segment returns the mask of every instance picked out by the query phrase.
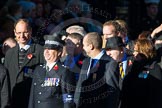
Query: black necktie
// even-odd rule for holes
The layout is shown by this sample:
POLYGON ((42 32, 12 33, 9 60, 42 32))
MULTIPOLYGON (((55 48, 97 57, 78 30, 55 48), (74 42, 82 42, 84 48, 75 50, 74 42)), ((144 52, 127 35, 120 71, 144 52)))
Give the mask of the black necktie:
POLYGON ((49 72, 49 66, 46 66, 46 72, 49 72))
POLYGON ((23 48, 20 49, 21 52, 25 52, 26 50, 23 48))

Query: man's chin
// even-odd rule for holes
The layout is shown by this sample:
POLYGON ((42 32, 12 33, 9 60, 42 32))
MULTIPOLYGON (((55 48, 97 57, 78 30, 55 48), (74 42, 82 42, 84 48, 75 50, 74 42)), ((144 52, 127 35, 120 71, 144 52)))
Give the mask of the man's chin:
POLYGON ((48 61, 50 60, 50 57, 46 57, 45 60, 48 61))
POLYGON ((22 43, 28 43, 30 41, 27 39, 23 39, 19 41, 22 43))

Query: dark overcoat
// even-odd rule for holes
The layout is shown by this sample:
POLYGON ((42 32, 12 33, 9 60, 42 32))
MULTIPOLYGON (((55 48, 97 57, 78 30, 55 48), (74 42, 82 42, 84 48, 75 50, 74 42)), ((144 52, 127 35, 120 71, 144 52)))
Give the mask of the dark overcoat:
POLYGON ((37 44, 31 44, 29 49, 28 50, 21 68, 20 69, 18 64, 19 50, 19 46, 18 44, 13 48, 9 49, 6 53, 5 58, 5 62, 4 64, 7 69, 9 73, 9 75, 11 86, 11 90, 12 98, 11 103, 12 101, 12 107, 15 108, 27 108, 29 96, 30 91, 31 81, 32 73, 34 69, 36 66, 37 65, 41 63, 44 63, 43 51, 43 47, 37 44))
POLYGON ((87 73, 89 66, 90 62, 90 58, 85 59, 85 60, 82 67, 81 72, 77 86, 74 97, 75 105, 76 103, 76 108, 117 108, 119 100, 119 74, 118 65, 115 61, 105 54, 97 61, 97 62, 95 66, 90 69, 90 73, 87 77, 87 73))
POLYGON ((162 108, 162 102, 161 104, 162 96, 162 71, 159 65, 153 60, 143 60, 141 61, 134 61, 133 65, 130 71, 126 76, 124 79, 122 88, 121 97, 121 107, 119 108, 162 108))
POLYGON ((10 89, 9 78, 8 73, 4 66, 0 64, 0 108, 8 108, 8 107, 10 104, 10 89))

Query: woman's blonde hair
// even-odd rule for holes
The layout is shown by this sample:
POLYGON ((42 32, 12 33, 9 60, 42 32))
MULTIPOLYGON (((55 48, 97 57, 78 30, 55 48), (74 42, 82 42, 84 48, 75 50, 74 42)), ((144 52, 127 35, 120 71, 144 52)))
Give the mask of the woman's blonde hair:
POLYGON ((138 52, 145 55, 147 59, 148 58, 152 58, 156 56, 156 52, 153 44, 150 40, 146 39, 138 39, 135 41, 135 45, 137 49, 136 48, 137 52, 138 52))

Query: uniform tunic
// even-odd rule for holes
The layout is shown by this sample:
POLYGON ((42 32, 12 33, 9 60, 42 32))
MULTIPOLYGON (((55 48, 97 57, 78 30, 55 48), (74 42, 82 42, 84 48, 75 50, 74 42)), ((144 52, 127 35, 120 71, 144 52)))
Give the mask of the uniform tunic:
POLYGON ((61 63, 59 62, 58 61, 48 73, 46 70, 46 69, 45 65, 42 65, 38 66, 34 72, 30 97, 29 106, 28 108, 66 108, 71 108, 73 105, 73 97, 72 93, 74 90, 73 91, 74 78, 70 72, 71 71, 67 71, 67 69, 63 67, 61 63))

